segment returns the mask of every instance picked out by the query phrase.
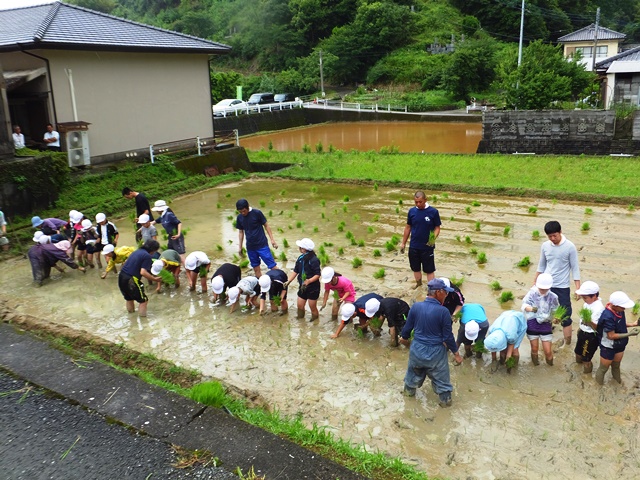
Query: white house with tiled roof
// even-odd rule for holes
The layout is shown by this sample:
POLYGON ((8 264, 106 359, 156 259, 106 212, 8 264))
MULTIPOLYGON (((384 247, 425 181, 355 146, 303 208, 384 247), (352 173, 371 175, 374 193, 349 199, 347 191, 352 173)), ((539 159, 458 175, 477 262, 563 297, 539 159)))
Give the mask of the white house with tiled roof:
POLYGON ((41 141, 47 123, 58 124, 77 120, 90 123, 89 136, 92 161, 104 161, 125 152, 169 141, 213 136, 209 65, 212 56, 229 52, 230 46, 142 24, 61 2, 0 11, 0 64, 4 71, 11 121, 21 126, 25 136, 41 141))
POLYGON ((596 63, 597 62, 616 55, 620 50, 620 44, 626 37, 626 35, 601 26, 599 26, 596 33, 595 23, 588 26, 561 37, 556 41, 563 45, 565 58, 573 57, 578 51, 582 57, 581 61, 585 66, 586 70, 591 71, 594 61, 594 54, 596 63))

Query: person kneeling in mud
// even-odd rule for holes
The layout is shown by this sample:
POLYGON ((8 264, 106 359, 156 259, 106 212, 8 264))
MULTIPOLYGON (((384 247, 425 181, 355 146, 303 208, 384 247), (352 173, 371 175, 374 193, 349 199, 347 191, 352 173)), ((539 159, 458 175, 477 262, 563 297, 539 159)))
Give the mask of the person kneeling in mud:
POLYGON ((144 318, 147 314, 148 298, 145 292, 142 277, 146 278, 152 282, 159 282, 161 278, 152 274, 151 272, 153 264, 152 254, 158 251, 159 247, 159 243, 154 240, 149 240, 142 245, 142 247, 132 253, 124 264, 118 278, 118 284, 121 292, 126 302, 127 311, 132 314, 135 310, 135 302, 139 303, 138 314, 144 318))
POLYGON ((531 345, 531 358, 534 365, 539 365, 538 350, 539 352, 539 343, 541 340, 547 365, 553 366, 553 360, 552 341, 553 337, 552 332, 553 328, 551 323, 555 312, 559 306, 559 301, 557 295, 550 291, 554 280, 550 274, 543 273, 537 277, 535 286, 530 289, 525 296, 521 308, 527 321, 527 336, 531 345))
POLYGON ((239 281, 237 285, 229 289, 227 293, 230 307, 229 313, 233 313, 239 305, 241 295, 245 295, 245 303, 247 307, 259 307, 257 288, 259 284, 258 278, 251 276, 247 276, 239 281))
POLYGON ((28 252, 28 257, 31 263, 33 279, 37 286, 42 286, 43 280, 49 278, 52 266, 62 272, 64 270, 56 265, 59 260, 73 269, 78 269, 82 272, 85 272, 85 267, 80 267, 68 256, 71 251, 71 245, 69 241, 64 240, 54 244, 48 243, 39 243, 30 248, 28 252))
POLYGON ((259 305, 259 312, 261 316, 266 313, 266 298, 269 297, 271 311, 275 313, 280 308, 280 314, 285 315, 288 311, 287 290, 284 286, 288 278, 286 273, 279 269, 270 270, 259 278, 259 284, 261 289, 259 305))
POLYGON ((399 346, 398 337, 404 326, 410 307, 406 302, 400 299, 392 297, 387 297, 380 300, 379 308, 375 316, 368 321, 367 325, 371 327, 372 332, 375 336, 379 336, 385 319, 386 319, 389 327, 389 333, 391 337, 391 346, 395 347, 399 346))
POLYGON ((164 274, 160 274, 163 280, 157 284, 156 293, 160 293, 162 284, 174 285, 176 288, 180 287, 180 283, 181 259, 180 255, 176 250, 168 249, 163 251, 160 256, 159 260, 163 262, 163 271, 168 272, 164 274))
POLYGON ((357 331, 367 332, 369 320, 377 314, 380 306, 380 301, 384 298, 376 293, 370 293, 361 297, 352 304, 344 304, 347 305, 353 305, 354 310, 348 321, 344 321, 344 311, 343 313, 342 320, 335 333, 330 337, 336 339, 349 321, 353 321, 354 329, 357 331))
POLYGON ((321 310, 325 308, 331 292, 333 290, 335 297, 332 307, 332 320, 337 320, 340 306, 345 302, 352 303, 355 301, 356 297, 355 289, 351 281, 339 273, 336 273, 332 267, 324 267, 321 272, 321 277, 320 281, 325 284, 325 289, 321 310))
POLYGON ((456 342, 458 346, 464 344, 465 354, 465 358, 469 358, 473 355, 472 346, 475 342, 476 347, 475 349, 477 358, 482 358, 482 354, 484 350, 484 339, 489 328, 489 323, 484 309, 482 305, 475 303, 463 304, 461 311, 461 317, 456 342))
POLYGON ((104 256, 107 265, 105 271, 101 274, 101 278, 105 279, 109 272, 113 271, 116 275, 118 272, 116 264, 123 264, 127 259, 136 249, 135 247, 123 246, 115 248, 112 244, 108 244, 103 247, 101 252, 104 256))
POLYGON ((493 323, 489 328, 488 333, 484 340, 484 346, 492 355, 492 362, 491 369, 493 372, 497 371, 499 364, 506 364, 509 369, 515 366, 519 363, 519 348, 524 337, 527 332, 527 322, 522 313, 514 310, 510 310, 502 313, 493 323), (499 363, 497 357, 498 352, 500 356, 499 363))

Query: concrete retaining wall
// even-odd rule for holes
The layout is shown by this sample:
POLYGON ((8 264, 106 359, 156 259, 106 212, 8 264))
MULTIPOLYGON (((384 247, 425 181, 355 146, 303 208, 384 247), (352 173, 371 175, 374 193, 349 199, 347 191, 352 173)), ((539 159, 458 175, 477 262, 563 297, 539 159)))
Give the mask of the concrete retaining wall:
POLYGON ((190 157, 174 161, 175 166, 182 171, 188 172, 194 174, 207 174, 211 176, 224 173, 243 170, 249 172, 253 171, 252 167, 245 150, 243 147, 234 147, 216 151, 206 155, 190 157))

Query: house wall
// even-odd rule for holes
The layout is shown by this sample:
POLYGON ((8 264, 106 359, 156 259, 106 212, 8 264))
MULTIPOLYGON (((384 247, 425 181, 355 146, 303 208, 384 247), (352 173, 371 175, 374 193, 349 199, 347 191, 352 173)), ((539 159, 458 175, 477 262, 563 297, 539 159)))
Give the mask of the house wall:
MULTIPOLYGON (((605 56, 596 58, 596 62, 601 61, 618 53, 619 45, 619 40, 612 40, 606 41, 598 40, 598 46, 608 46, 608 54, 605 56)), ((575 53, 577 47, 593 47, 593 41, 586 41, 584 42, 575 42, 564 44, 564 56, 567 58, 575 53)), ((590 72, 593 61, 593 57, 591 56, 587 57, 583 56, 581 63, 585 65, 590 72)))
MULTIPOLYGON (((69 81, 64 69, 71 69, 74 83, 78 120, 89 122, 90 151, 92 158, 146 147, 150 144, 155 144, 195 137, 211 137, 213 133, 209 79, 208 55, 188 54, 99 52, 81 51, 39 50, 34 53, 49 60, 51 81, 54 94, 56 119, 58 123, 74 121, 69 81)), ((37 60, 24 54, 12 54, 11 68, 27 68, 37 60)))

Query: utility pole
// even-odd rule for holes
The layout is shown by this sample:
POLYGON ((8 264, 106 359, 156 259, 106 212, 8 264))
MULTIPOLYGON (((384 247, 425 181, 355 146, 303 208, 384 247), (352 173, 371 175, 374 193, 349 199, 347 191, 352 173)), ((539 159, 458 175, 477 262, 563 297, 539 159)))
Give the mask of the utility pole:
POLYGON ((594 34, 594 42, 592 58, 592 66, 591 70, 595 72, 596 57, 598 38, 598 33, 600 14, 600 7, 597 8, 596 16, 596 20, 594 34))
POLYGON ((323 72, 323 64, 322 55, 322 51, 320 48, 319 53, 319 59, 320 73, 321 91, 321 95, 324 99, 325 95, 324 87, 323 72))
POLYGON ((518 69, 520 66, 522 61, 523 39, 524 20, 525 12, 525 0, 522 0, 521 12, 521 16, 520 35, 519 39, 518 62, 518 69))

